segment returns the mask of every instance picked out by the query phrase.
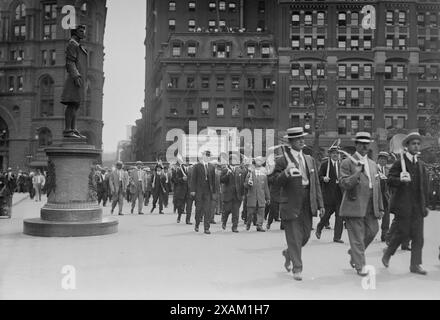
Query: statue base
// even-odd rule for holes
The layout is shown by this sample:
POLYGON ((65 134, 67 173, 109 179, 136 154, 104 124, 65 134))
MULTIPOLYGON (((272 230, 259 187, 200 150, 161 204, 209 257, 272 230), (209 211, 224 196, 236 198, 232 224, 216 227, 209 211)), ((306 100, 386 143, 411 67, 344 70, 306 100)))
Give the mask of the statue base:
POLYGON ((108 235, 118 232, 118 220, 111 217, 103 218, 102 209, 97 202, 93 167, 102 152, 87 144, 85 139, 65 138, 60 146, 50 147, 45 150, 49 160, 48 175, 46 183, 49 189, 48 203, 41 209, 40 219, 30 219, 24 221, 24 234, 32 236, 45 237, 82 237, 108 235))

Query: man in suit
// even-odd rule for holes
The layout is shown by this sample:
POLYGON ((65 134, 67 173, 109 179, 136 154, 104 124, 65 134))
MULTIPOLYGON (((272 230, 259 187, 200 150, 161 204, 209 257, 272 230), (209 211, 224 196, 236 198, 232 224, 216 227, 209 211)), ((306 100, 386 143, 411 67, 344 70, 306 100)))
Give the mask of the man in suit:
POLYGON ((214 166, 209 163, 211 155, 210 151, 203 152, 201 161, 195 165, 192 174, 190 191, 191 189, 191 195, 195 198, 196 214, 195 232, 199 232, 199 226, 203 218, 204 225, 204 234, 211 234, 210 230, 210 223, 211 217, 210 213, 212 196, 215 191, 215 177, 214 166))
POLYGON ((389 188, 387 182, 389 172, 389 168, 387 166, 389 154, 383 151, 379 153, 377 160, 378 169, 381 189, 382 193, 382 197, 384 209, 384 215, 382 219, 381 226, 381 241, 384 242, 387 240, 387 236, 390 226, 390 218, 389 205, 390 195, 389 188))
POLYGON ((318 239, 320 239, 323 228, 330 223, 329 221, 333 213, 335 214, 335 223, 333 241, 337 243, 343 243, 342 238, 341 240, 343 229, 343 221, 339 214, 339 210, 342 199, 342 192, 339 185, 340 166, 339 155, 339 147, 333 145, 329 150, 329 158, 325 161, 322 164, 319 171, 319 175, 325 208, 325 214, 321 218, 317 226, 317 229, 315 234, 318 239))
POLYGON ((119 205, 119 215, 123 216, 122 209, 123 211, 123 206, 125 195, 129 181, 129 177, 127 172, 123 168, 123 164, 120 160, 116 164, 116 169, 110 174, 109 184, 112 197, 112 204, 111 213, 112 215, 117 204, 119 205))
POLYGON ((311 156, 304 155, 302 151, 305 145, 304 137, 307 135, 302 127, 288 129, 285 138, 289 140, 290 147, 283 147, 283 152, 284 156, 277 159, 276 162, 274 172, 277 178, 277 182, 280 186, 280 208, 281 218, 284 226, 286 239, 288 248, 282 252, 285 259, 284 267, 290 272, 291 268, 291 262, 293 265, 293 275, 295 280, 301 281, 303 267, 301 254, 302 250, 309 240, 312 228, 312 222, 313 216, 324 213, 324 205, 319 181, 318 172, 315 161, 311 156))
POLYGON ((403 141, 403 146, 408 150, 400 161, 395 162, 389 172, 388 181, 389 186, 394 189, 392 195, 390 206, 390 211, 395 214, 396 230, 391 235, 390 243, 387 249, 385 249, 382 261, 385 267, 388 267, 391 256, 393 256, 401 243, 408 238, 412 239, 411 252, 410 272, 426 276, 427 272, 422 268, 422 250, 424 242, 423 227, 424 229, 424 219, 428 214, 427 202, 428 196, 428 174, 424 163, 417 157, 421 146, 422 138, 418 132, 412 132, 403 141), (405 173, 403 162, 407 170, 405 173))
POLYGON ((244 181, 246 176, 243 173, 240 166, 232 166, 232 159, 233 155, 231 154, 229 158, 229 163, 224 166, 221 173, 220 180, 223 185, 222 192, 223 204, 222 225, 222 229, 226 231, 226 228, 230 213, 232 216, 232 232, 238 233, 239 212, 242 202, 244 195, 244 181))
POLYGON ((96 184, 97 186, 97 190, 98 204, 103 203, 103 207, 105 207, 107 202, 108 194, 107 196, 108 191, 107 186, 105 181, 106 171, 102 168, 98 166, 95 177, 96 184))
POLYGON ((210 216, 211 216, 210 220, 210 224, 216 224, 215 219, 215 215, 217 215, 219 208, 218 204, 220 200, 221 184, 220 180, 221 170, 219 166, 219 164, 217 160, 211 161, 212 166, 213 164, 214 170, 214 189, 211 202, 210 216))
POLYGON ((354 140, 356 148, 356 153, 351 157, 344 160, 341 165, 341 172, 340 185, 344 192, 340 210, 340 216, 345 218, 350 244, 349 256, 351 256, 350 265, 356 269, 358 275, 363 276, 367 276, 365 255, 365 251, 374 239, 379 229, 378 219, 382 218, 384 212, 380 182, 378 178, 377 164, 368 158, 368 152, 371 141, 371 134, 367 132, 358 132, 354 140))
POLYGON ((255 167, 247 174, 244 186, 247 192, 247 209, 246 230, 249 231, 255 215, 256 217, 256 226, 258 232, 266 232, 262 227, 264 220, 264 213, 266 204, 270 204, 270 195, 265 168, 262 167, 265 161, 263 157, 257 157, 255 160, 255 167))
POLYGON ((144 195, 147 188, 147 181, 145 173, 142 167, 142 161, 137 161, 136 164, 136 168, 131 171, 131 179, 133 187, 132 194, 131 213, 133 214, 134 209, 136 205, 136 200, 138 203, 138 214, 143 215, 144 213, 142 212, 144 201, 144 195))
POLYGON ((163 210, 164 200, 167 190, 166 189, 166 176, 163 171, 163 167, 161 164, 157 164, 155 168, 155 173, 153 177, 152 183, 153 205, 151 210, 151 214, 155 210, 157 202, 159 201, 159 214, 162 215, 164 214, 163 210))
MULTIPOLYGON (((187 201, 188 191, 188 171, 184 164, 183 160, 180 155, 177 158, 177 165, 174 171, 173 169, 172 181, 174 185, 174 189, 173 200, 175 204, 176 208, 178 214, 177 223, 181 223, 181 217, 184 213, 185 205, 187 201)), ((186 224, 191 225, 192 223, 190 222, 191 212, 186 215, 186 224)))
POLYGON ((148 206, 152 190, 152 175, 150 167, 146 167, 145 169, 144 167, 145 177, 145 183, 146 187, 144 197, 144 206, 148 206))
POLYGON ((193 204, 195 200, 193 196, 191 194, 191 185, 192 173, 194 168, 194 164, 190 164, 187 169, 187 173, 188 177, 187 186, 188 184, 186 198, 185 210, 187 217, 191 218, 193 204))

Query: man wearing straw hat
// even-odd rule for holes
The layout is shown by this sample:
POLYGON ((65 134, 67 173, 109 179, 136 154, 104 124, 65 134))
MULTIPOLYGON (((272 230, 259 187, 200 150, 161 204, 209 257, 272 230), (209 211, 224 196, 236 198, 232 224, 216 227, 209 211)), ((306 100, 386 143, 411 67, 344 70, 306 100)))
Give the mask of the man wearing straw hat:
POLYGON ((390 258, 394 255, 397 249, 402 242, 409 237, 412 241, 411 252, 410 272, 426 276, 427 272, 422 268, 422 250, 424 243, 424 237, 423 233, 424 221, 428 214, 427 204, 428 194, 428 174, 424 163, 417 157, 420 150, 422 139, 421 135, 417 132, 410 133, 403 141, 402 144, 409 151, 405 153, 400 160, 395 162, 390 170, 388 178, 388 184, 393 189, 390 205, 390 212, 395 213, 395 218, 396 230, 392 233, 388 248, 384 250, 382 261, 385 267, 389 267, 390 258))
POLYGON ((316 237, 320 240, 323 228, 328 224, 332 214, 335 213, 335 223, 333 241, 337 243, 344 243, 341 239, 343 230, 343 221, 339 214, 339 209, 342 199, 342 192, 339 185, 340 168, 339 153, 339 147, 334 144, 328 149, 329 156, 328 160, 322 163, 319 173, 325 208, 325 215, 321 217, 320 221, 317 226, 316 237))
POLYGON ((283 147, 283 157, 277 158, 274 171, 277 181, 280 186, 280 211, 281 217, 285 231, 286 240, 288 248, 282 252, 285 259, 284 266, 289 273, 293 264, 292 268, 294 279, 298 281, 302 281, 302 273, 303 267, 301 254, 303 248, 307 243, 311 234, 313 216, 317 216, 318 212, 324 214, 324 205, 319 181, 318 172, 315 161, 311 156, 304 155, 302 151, 305 145, 304 137, 307 135, 302 127, 288 129, 286 138, 288 139, 290 147, 283 147))
POLYGON ((141 161, 136 161, 136 168, 131 171, 131 177, 134 188, 131 201, 132 201, 131 208, 131 213, 133 214, 134 209, 136 205, 136 201, 138 201, 138 214, 143 215, 144 213, 142 211, 144 203, 144 195, 147 188, 147 181, 145 173, 142 168, 143 164, 141 161))
MULTIPOLYGON (((185 205, 187 200, 188 188, 188 169, 185 167, 183 158, 179 153, 176 158, 177 164, 175 169, 172 174, 172 181, 174 184, 174 188, 173 199, 175 200, 176 208, 178 214, 177 223, 181 223, 181 218, 184 213, 185 205)), ((191 211, 186 216, 186 224, 190 225, 191 211)))
POLYGON ((350 256, 350 265, 356 269, 358 275, 363 276, 369 275, 366 269, 365 251, 374 239, 379 229, 378 219, 382 218, 384 213, 381 189, 378 177, 377 164, 367 157, 370 144, 372 141, 370 132, 358 132, 354 140, 356 148, 355 154, 344 160, 341 165, 341 172, 340 185, 344 192, 343 198, 340 209, 340 216, 345 218, 347 230, 351 248, 348 252, 350 256))

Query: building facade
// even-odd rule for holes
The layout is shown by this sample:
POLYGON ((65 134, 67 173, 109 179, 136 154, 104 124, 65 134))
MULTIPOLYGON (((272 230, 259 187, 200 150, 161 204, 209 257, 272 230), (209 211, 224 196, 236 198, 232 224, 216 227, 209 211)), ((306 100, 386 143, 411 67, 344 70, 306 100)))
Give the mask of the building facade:
POLYGON ((45 1, 33 0, 10 1, 0 0, 0 130, 2 135, 0 139, 0 169, 10 168, 26 170, 33 167, 44 167, 46 163, 44 148, 61 141, 64 128, 64 105, 59 103, 67 73, 65 67, 65 48, 71 32, 62 28, 61 21, 65 15, 61 9, 66 5, 73 5, 76 9, 77 22, 87 25, 87 37, 83 42, 88 51, 88 78, 84 79, 88 86, 86 101, 80 108, 77 126, 79 130, 87 136, 89 143, 101 149, 102 141, 102 106, 104 75, 103 71, 104 51, 103 42, 107 9, 105 0, 86 0, 82 1, 56 0, 45 1))
POLYGON ((321 147, 328 147, 337 138, 341 138, 343 145, 350 146, 352 137, 359 131, 370 131, 375 139, 374 150, 387 150, 390 134, 400 131, 419 129, 423 134, 429 116, 439 103, 440 73, 439 36, 440 2, 433 0, 367 0, 349 1, 325 0, 293 1, 289 0, 267 1, 159 1, 147 0, 146 75, 145 106, 135 142, 138 158, 152 160, 163 155, 170 142, 166 142, 166 134, 170 128, 182 128, 188 133, 188 120, 198 120, 199 130, 211 126, 276 129, 276 137, 281 137, 287 128, 293 126, 304 126, 310 130, 308 145, 312 144, 315 133, 319 130, 321 147), (375 8, 375 29, 362 27, 367 4, 375 8))

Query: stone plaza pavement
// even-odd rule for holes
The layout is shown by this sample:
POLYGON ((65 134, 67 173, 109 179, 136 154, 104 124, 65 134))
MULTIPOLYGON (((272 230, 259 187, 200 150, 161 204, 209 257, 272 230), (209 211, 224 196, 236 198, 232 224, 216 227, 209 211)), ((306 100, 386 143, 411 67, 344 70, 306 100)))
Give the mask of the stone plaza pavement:
MULTIPOLYGON (((279 230, 279 223, 273 224, 271 232, 261 233, 244 231, 244 225, 240 223, 240 234, 231 234, 229 224, 226 232, 221 230, 220 223, 212 226, 213 235, 196 234, 191 226, 177 223, 171 207, 165 210, 165 215, 159 216, 157 211, 150 215, 150 207, 144 210, 146 216, 130 215, 127 203, 124 211, 127 215, 120 217, 119 233, 114 235, 88 238, 36 238, 22 235, 23 219, 37 217, 42 204, 24 198, 14 206, 11 220, 0 220, 0 299, 215 299, 294 299, 440 299, 440 263, 438 259, 440 240, 440 212, 431 212, 425 223, 424 267, 430 272, 427 277, 410 274, 408 269, 410 256, 407 252, 399 251, 393 259, 388 270, 383 267, 380 261, 384 245, 376 240, 367 251, 367 262, 376 268, 376 290, 363 290, 362 280, 349 266, 347 234, 344 230, 344 244, 333 244, 331 231, 325 230, 320 241, 313 236, 303 252, 304 272, 304 281, 298 283, 284 270, 281 252, 285 245, 284 233, 279 230), (75 270, 76 290, 63 290, 63 266, 73 266, 75 270)), ((108 206, 104 211, 106 216, 110 214, 108 206)))

